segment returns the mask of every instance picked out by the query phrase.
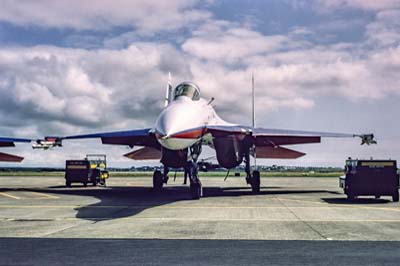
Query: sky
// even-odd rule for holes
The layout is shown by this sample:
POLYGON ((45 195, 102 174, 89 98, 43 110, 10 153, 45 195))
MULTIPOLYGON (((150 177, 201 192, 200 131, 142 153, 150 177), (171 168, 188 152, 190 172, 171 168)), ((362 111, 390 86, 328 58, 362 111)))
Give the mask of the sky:
MULTIPOLYGON (((221 117, 231 122, 246 125, 251 124, 251 72, 255 74, 257 127, 357 133, 374 133, 379 144, 374 146, 361 146, 357 139, 323 139, 321 144, 297 145, 292 147, 308 154, 298 160, 259 160, 264 165, 342 166, 347 157, 393 159, 400 159, 400 125, 398 117, 400 109, 400 0, 188 0, 113 0, 60 1, 42 0, 3 0, 0 12, 0 136, 38 138, 49 135, 65 135, 152 127, 158 114, 162 110, 168 71, 172 73, 172 82, 176 85, 183 81, 192 81, 199 85, 205 99, 215 98, 214 107, 221 117)), ((99 140, 64 142, 64 147, 46 151, 32 150, 28 145, 20 144, 15 148, 5 148, 0 151, 25 156, 25 161, 18 166, 39 166, 62 167, 67 159, 83 158, 87 153, 107 153, 109 166, 126 167, 148 164, 157 166, 158 162, 135 162, 122 156, 129 151, 128 147, 101 145, 99 140)), ((211 156, 214 151, 206 149, 203 157, 211 156)), ((1 166, 17 166, 2 162, 1 166)))

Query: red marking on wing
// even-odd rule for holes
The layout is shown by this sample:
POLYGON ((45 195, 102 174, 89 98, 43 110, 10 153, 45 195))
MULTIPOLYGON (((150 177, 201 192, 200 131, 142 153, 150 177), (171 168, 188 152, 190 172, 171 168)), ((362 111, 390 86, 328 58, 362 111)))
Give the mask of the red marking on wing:
POLYGON ((303 156, 306 154, 301 152, 289 149, 282 147, 273 147, 266 146, 262 147, 257 147, 256 150, 256 157, 259 158, 265 158, 284 159, 295 159, 303 156))
POLYGON ((160 150, 150 147, 146 147, 142 148, 126 154, 124 156, 131 159, 136 160, 153 160, 157 159, 157 160, 161 159, 161 155, 162 155, 160 150))
POLYGON ((25 158, 18 156, 9 154, 0 152, 0 161, 15 162, 20 162, 25 158))

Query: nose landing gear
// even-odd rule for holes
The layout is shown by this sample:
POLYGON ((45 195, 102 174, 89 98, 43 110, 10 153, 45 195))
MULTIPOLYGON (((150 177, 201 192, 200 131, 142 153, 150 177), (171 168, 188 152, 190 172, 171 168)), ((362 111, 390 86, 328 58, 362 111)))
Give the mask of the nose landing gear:
POLYGON ((193 199, 200 199, 203 195, 202 185, 200 180, 198 176, 198 169, 197 164, 191 161, 189 161, 187 165, 187 167, 186 171, 187 171, 189 175, 190 185, 190 190, 192 198, 193 199))
MULTIPOLYGON (((203 195, 202 185, 200 180, 198 176, 198 169, 197 164, 190 160, 187 164, 185 171, 186 172, 188 173, 190 184, 190 190, 192 199, 198 199, 202 197, 203 195)), ((159 170, 155 170, 153 174, 153 189, 156 191, 161 191, 163 187, 163 185, 167 183, 168 179, 168 172, 169 172, 167 167, 164 167, 164 173, 163 173, 159 170)))

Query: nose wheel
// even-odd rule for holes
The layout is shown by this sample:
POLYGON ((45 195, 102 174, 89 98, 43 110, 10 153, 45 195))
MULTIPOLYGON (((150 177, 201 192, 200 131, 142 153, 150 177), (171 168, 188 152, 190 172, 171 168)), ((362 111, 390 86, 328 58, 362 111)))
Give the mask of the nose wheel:
POLYGON ((260 172, 256 170, 257 171, 253 171, 253 174, 250 182, 253 194, 259 194, 260 192, 260 172))
POLYGON ((192 199, 200 199, 203 195, 202 185, 198 176, 198 173, 197 164, 191 161, 192 162, 188 162, 187 169, 186 171, 188 172, 190 181, 190 190, 192 199))
POLYGON ((164 182, 163 181, 163 176, 161 172, 162 171, 156 170, 153 174, 153 188, 155 191, 159 191, 162 190, 164 182))
POLYGON ((200 181, 198 179, 198 183, 191 183, 190 186, 190 190, 192 199, 200 199, 202 196, 202 186, 200 181))
POLYGON ((169 178, 168 175, 169 169, 165 167, 164 168, 164 173, 163 173, 159 170, 155 170, 153 174, 153 188, 155 191, 159 191, 162 190, 164 184, 167 184, 169 178))

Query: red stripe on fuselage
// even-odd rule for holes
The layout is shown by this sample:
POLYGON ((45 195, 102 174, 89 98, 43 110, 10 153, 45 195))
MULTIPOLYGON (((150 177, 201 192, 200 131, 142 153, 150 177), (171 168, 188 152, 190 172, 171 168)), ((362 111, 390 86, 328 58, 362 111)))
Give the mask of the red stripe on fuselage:
POLYGON ((197 139, 202 137, 205 131, 205 129, 201 128, 199 129, 197 129, 189 131, 179 133, 175 134, 172 135, 171 138, 191 139, 197 139))

